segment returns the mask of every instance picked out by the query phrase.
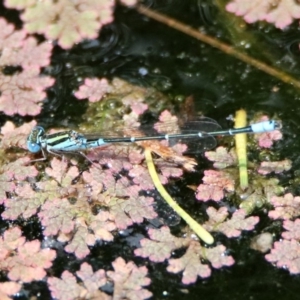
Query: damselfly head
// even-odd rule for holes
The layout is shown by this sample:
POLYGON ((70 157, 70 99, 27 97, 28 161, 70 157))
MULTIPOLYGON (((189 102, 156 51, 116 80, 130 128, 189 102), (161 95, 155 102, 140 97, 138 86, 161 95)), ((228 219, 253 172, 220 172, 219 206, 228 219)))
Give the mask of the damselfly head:
POLYGON ((27 139, 27 147, 29 151, 33 153, 38 153, 40 150, 41 152, 41 143, 40 139, 44 136, 45 132, 44 128, 40 126, 37 126, 33 128, 27 139))

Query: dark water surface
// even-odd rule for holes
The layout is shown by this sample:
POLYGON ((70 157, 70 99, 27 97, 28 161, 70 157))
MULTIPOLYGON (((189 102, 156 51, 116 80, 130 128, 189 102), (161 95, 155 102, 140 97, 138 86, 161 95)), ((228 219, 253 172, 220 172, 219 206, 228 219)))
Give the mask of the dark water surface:
MULTIPOLYGON (((81 121, 82 112, 86 109, 87 104, 74 98, 71 93, 78 87, 80 79, 88 77, 119 77, 137 85, 152 86, 169 95, 172 101, 161 106, 178 112, 183 99, 191 94, 194 98, 196 110, 216 120, 224 127, 232 125, 225 119, 240 108, 246 109, 250 117, 259 110, 272 117, 276 116, 282 120, 284 139, 275 145, 282 158, 289 158, 293 163, 293 169, 281 179, 287 190, 296 193, 299 189, 297 184, 293 184, 296 180, 300 163, 300 143, 298 137, 300 122, 300 94, 298 90, 222 52, 174 30, 140 15, 134 10, 118 7, 115 14, 115 22, 103 28, 99 39, 82 43, 67 52, 57 48, 54 53, 51 66, 44 71, 56 78, 56 84, 49 91, 42 113, 36 118, 40 124, 47 127, 73 126, 81 121)), ((256 299, 299 299, 300 291, 300 276, 293 276, 284 270, 278 270, 265 260, 262 254, 249 249, 249 239, 254 233, 236 240, 220 238, 237 262, 233 267, 220 270, 213 270, 211 277, 205 280, 198 279, 195 284, 187 285, 181 284, 181 276, 166 272, 166 263, 156 264, 148 261, 147 265, 152 282, 150 289, 156 299, 256 299)), ((155 1, 153 8, 189 24, 195 28, 202 28, 210 35, 238 47, 243 51, 247 44, 251 45, 247 52, 254 57, 288 72, 296 78, 300 78, 300 64, 298 28, 296 23, 283 32, 275 29, 271 25, 263 24, 248 25, 243 31, 237 30, 234 18, 230 19, 209 1, 194 0, 184 1, 174 0, 172 1, 155 1)), ((145 264, 145 260, 133 256, 132 248, 126 237, 116 237, 115 242, 104 246, 94 247, 87 261, 99 268, 106 268, 113 259, 121 255, 128 261, 132 260, 137 264, 145 264), (98 261, 99 255, 103 261, 98 261)), ((54 268, 56 277, 68 265, 69 270, 77 270, 80 263, 71 255, 57 259, 54 268)), ((31 285, 27 288, 33 292, 40 291, 46 300, 49 295, 42 284, 31 285)), ((41 231, 34 223, 27 226, 28 235, 39 238, 41 231)), ((143 231, 142 226, 133 226, 131 236, 139 235, 143 231)), ((147 117, 154 119, 158 116, 153 103, 153 114, 147 117)), ((176 197, 184 199, 186 189, 183 194, 176 197)), ((16 123, 21 119, 15 118, 16 123)))

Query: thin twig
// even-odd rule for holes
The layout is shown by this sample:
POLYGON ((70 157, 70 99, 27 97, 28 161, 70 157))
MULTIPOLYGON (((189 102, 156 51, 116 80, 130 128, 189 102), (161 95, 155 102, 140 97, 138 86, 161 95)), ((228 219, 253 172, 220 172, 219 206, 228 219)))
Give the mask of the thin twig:
POLYGON ((300 81, 287 74, 284 72, 272 67, 237 50, 233 47, 221 42, 214 38, 204 34, 197 30, 168 16, 152 10, 142 5, 137 5, 136 9, 138 12, 148 17, 165 24, 168 26, 178 30, 201 41, 206 43, 230 55, 243 61, 248 64, 253 66, 258 69, 263 71, 268 74, 284 82, 292 85, 295 87, 300 88, 300 81))

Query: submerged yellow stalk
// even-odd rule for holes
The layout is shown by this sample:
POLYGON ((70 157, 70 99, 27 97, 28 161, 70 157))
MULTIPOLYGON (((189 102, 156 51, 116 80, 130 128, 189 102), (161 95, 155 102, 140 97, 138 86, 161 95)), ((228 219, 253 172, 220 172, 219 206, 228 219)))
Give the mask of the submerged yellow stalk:
POLYGON ((161 195, 169 205, 181 218, 185 220, 185 221, 190 227, 198 236, 203 241, 208 244, 213 244, 214 240, 211 234, 198 223, 187 213, 176 203, 168 193, 163 186, 160 181, 154 165, 150 149, 146 148, 144 152, 149 173, 156 188, 161 195))
MULTIPOLYGON (((243 134, 239 134, 235 135, 236 153, 237 153, 239 169, 240 179, 240 186, 242 190, 245 190, 248 186, 248 180, 247 159, 247 135, 248 134, 244 133, 243 134)), ((235 128, 238 128, 247 126, 247 115, 245 110, 242 109, 236 112, 235 121, 235 128)))

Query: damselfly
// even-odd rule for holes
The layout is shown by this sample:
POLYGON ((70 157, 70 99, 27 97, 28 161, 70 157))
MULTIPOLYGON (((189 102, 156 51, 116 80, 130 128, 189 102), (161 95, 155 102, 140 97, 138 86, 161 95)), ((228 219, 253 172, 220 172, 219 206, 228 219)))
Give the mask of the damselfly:
MULTIPOLYGON (((256 123, 246 127, 240 128, 234 128, 225 130, 221 130, 217 122, 208 118, 202 118, 201 120, 189 122, 180 130, 180 133, 164 134, 159 133, 143 136, 136 135, 122 137, 110 134, 108 135, 103 134, 95 135, 85 134, 72 130, 64 131, 51 134, 46 134, 44 128, 40 126, 37 126, 33 128, 27 139, 27 146, 29 151, 33 153, 43 152, 43 161, 46 157, 44 151, 56 154, 61 154, 73 152, 78 152, 93 148, 105 146, 115 143, 131 143, 152 140, 166 140, 170 142, 187 141, 191 140, 201 145, 200 150, 212 149, 216 144, 214 136, 220 136, 233 135, 243 133, 260 133, 272 131, 280 128, 281 127, 279 123, 273 120, 256 123)), ((165 131, 163 127, 161 131, 165 131)))

